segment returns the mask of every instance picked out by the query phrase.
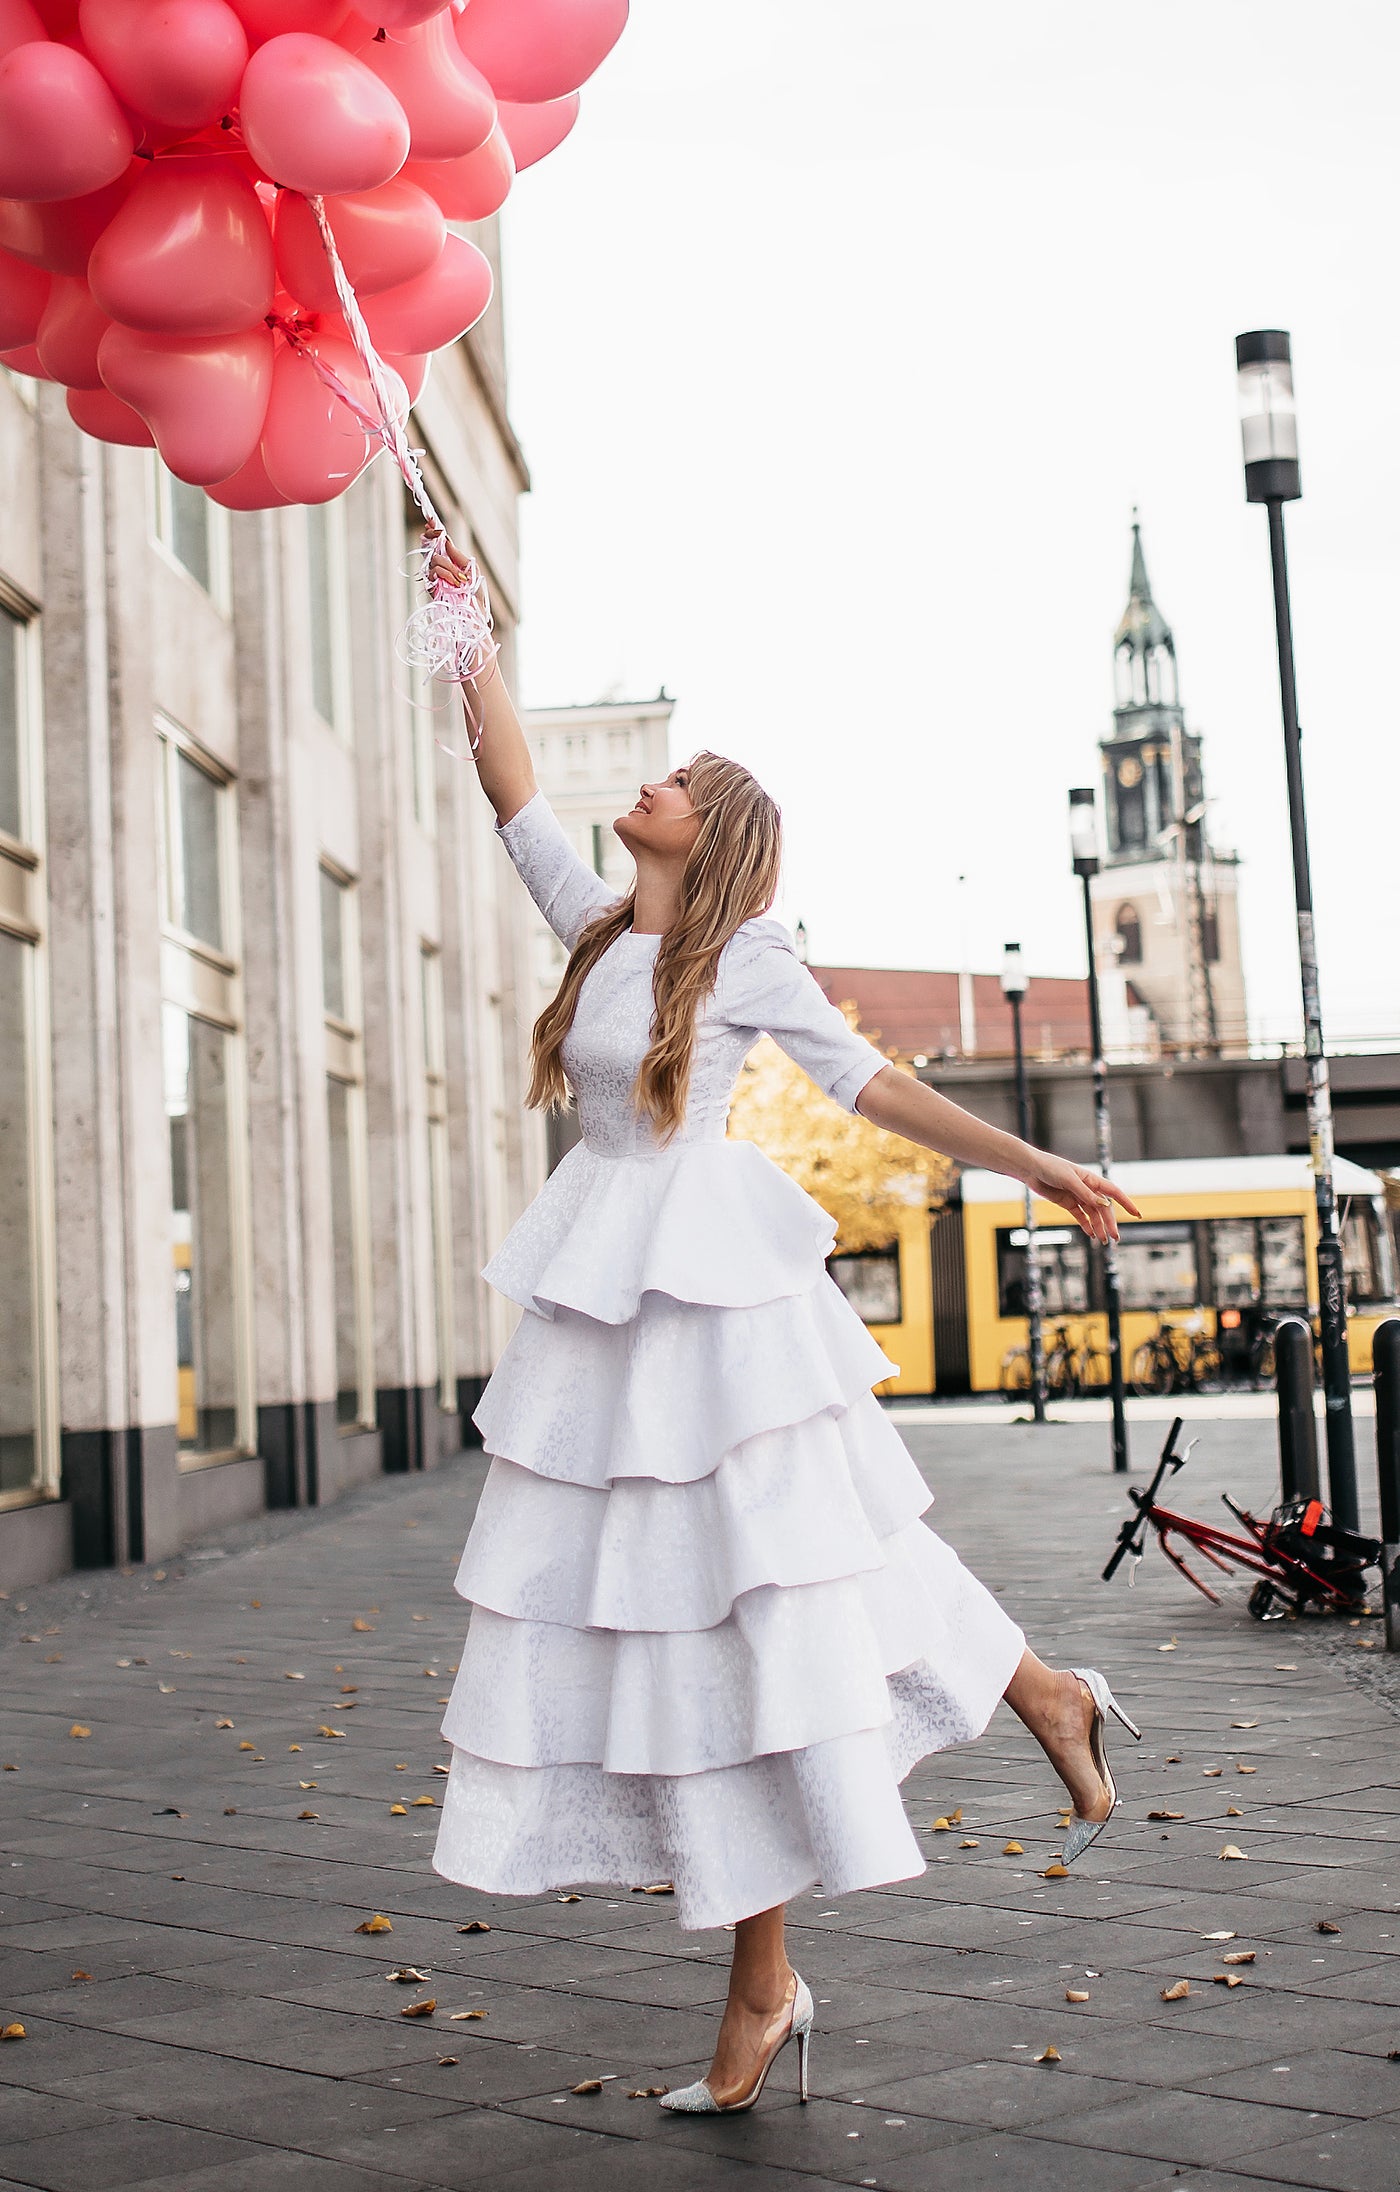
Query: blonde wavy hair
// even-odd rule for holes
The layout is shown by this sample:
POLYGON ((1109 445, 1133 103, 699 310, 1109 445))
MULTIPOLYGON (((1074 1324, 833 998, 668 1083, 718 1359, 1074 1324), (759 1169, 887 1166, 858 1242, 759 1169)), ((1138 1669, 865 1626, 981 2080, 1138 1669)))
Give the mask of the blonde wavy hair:
MULTIPOLYGON (((634 1083, 633 1102, 639 1114, 650 1119, 661 1141, 669 1140, 684 1123, 698 1011, 714 988, 722 949, 745 922, 766 911, 777 891, 782 847, 780 810, 749 772, 731 760, 705 750, 688 765, 686 786, 701 825, 683 872, 681 914, 660 940, 653 977, 654 1010, 650 1043, 634 1083)), ((633 926, 635 888, 587 925, 573 950, 559 990, 534 1027, 528 1104, 536 1108, 563 1109, 571 1098, 561 1055, 585 978, 614 941, 633 926)))

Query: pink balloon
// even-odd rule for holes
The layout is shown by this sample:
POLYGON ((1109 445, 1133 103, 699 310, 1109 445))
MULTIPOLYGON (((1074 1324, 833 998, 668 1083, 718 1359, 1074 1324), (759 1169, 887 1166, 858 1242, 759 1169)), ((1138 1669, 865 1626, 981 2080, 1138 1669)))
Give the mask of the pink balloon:
POLYGON ((628 18, 628 0, 472 0, 454 27, 463 50, 489 80, 499 100, 531 104, 550 101, 578 88, 593 73, 620 36, 628 18))
POLYGON ((104 311, 127 326, 151 332, 201 336, 230 334, 265 318, 274 297, 274 252, 267 219, 253 184, 233 164, 208 158, 175 156, 152 163, 92 250, 88 271, 93 294, 104 311))
POLYGON ((385 357, 384 363, 397 373, 404 384, 409 405, 416 403, 428 378, 432 362, 432 352, 418 355, 394 355, 385 357))
POLYGON ((9 349, 33 342, 50 293, 51 278, 46 272, 0 250, 0 348, 9 349))
POLYGON ((555 100, 533 105, 502 103, 498 107, 499 125, 509 146, 517 172, 533 165, 554 150, 572 130, 580 108, 579 94, 575 91, 555 100))
MULTIPOLYGON (((310 358, 282 345, 277 356, 261 451, 270 481, 291 502, 316 504, 334 499, 365 469, 375 445, 343 400, 323 383, 310 358)), ((364 368, 349 341, 324 333, 315 342, 316 352, 368 410, 374 407, 364 368)))
POLYGON ((6 350, 0 350, 0 363, 17 373, 45 381, 49 378, 43 367, 35 345, 31 343, 6 350))
POLYGON ((226 0, 81 0, 80 24, 83 43, 119 98, 146 120, 186 133, 218 120, 234 105, 249 49, 243 25, 226 0))
POLYGON ((442 256, 434 267, 414 280, 363 301, 364 316, 378 350, 409 355, 432 352, 457 339, 482 316, 491 301, 493 278, 489 261, 470 241, 449 233, 442 256))
POLYGON ((259 446, 240 469, 227 479, 206 489, 210 499, 231 510, 250 510, 288 507, 288 498, 280 493, 269 479, 259 446))
POLYGON ((0 60, 0 194, 43 203, 90 192, 117 180, 133 154, 134 134, 107 84, 93 63, 67 46, 47 41, 20 46, 0 60))
POLYGON ((80 277, 57 277, 35 341, 48 377, 73 389, 91 391, 104 386, 97 362, 98 347, 112 320, 96 305, 86 282, 80 277))
POLYGON ((76 29, 78 16, 78 0, 33 0, 33 6, 54 39, 64 37, 76 29))
POLYGON ((379 28, 395 31, 413 27, 445 11, 451 0, 380 0, 376 7, 373 0, 367 0, 352 18, 352 24, 362 22, 370 32, 379 28))
POLYGON ((514 178, 514 163, 504 134, 499 124, 485 144, 476 152, 454 162, 430 163, 410 162, 404 171, 404 180, 414 182, 431 193, 449 221, 470 222, 486 218, 504 204, 514 178))
MULTIPOLYGON (((430 194, 399 177, 372 192, 339 196, 327 201, 326 212, 344 267, 358 296, 394 287, 427 271, 440 256, 447 232, 442 212, 430 194)), ((318 227, 305 198, 286 191, 279 196, 274 229, 278 274, 297 301, 310 310, 338 313, 339 301, 318 227)))
POLYGON ((154 437, 138 413, 106 389, 95 390, 69 390, 66 401, 70 416, 81 429, 95 438, 115 444, 151 448, 155 446, 154 437))
POLYGON ((371 190, 390 180, 403 165, 410 143, 408 121, 398 100, 369 68, 328 39, 304 34, 272 37, 253 54, 243 77, 240 110, 245 141, 259 165, 272 180, 310 194, 335 194, 371 190))
POLYGON ((245 463, 259 441, 272 383, 273 335, 263 326, 216 338, 177 337, 112 326, 100 344, 99 363, 105 386, 144 418, 170 471, 193 485, 209 486, 227 478, 245 463))
POLYGON ((0 200, 0 246, 32 264, 60 274, 84 274, 94 243, 123 203, 135 176, 146 164, 134 161, 125 176, 101 190, 59 202, 31 205, 11 199, 0 200))
POLYGON ((380 78, 398 100, 407 117, 411 135, 411 157, 423 160, 450 160, 475 151, 487 140, 495 123, 496 103, 490 84, 460 50, 448 16, 438 16, 416 28, 379 39, 370 34, 356 50, 358 58, 380 78))
POLYGON ((278 35, 295 32, 310 32, 329 38, 338 30, 350 11, 350 0, 229 0, 253 44, 258 45, 278 35))
POLYGON ((44 24, 29 0, 0 0, 0 55, 6 54, 19 45, 46 38, 48 33, 44 24))

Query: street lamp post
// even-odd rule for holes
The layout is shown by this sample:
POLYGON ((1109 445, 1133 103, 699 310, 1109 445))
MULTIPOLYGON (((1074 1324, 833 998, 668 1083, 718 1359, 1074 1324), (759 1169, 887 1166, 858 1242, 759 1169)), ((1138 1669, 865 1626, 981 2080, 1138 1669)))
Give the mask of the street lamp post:
POLYGON ((1266 504, 1268 513, 1305 1037, 1308 1125, 1318 1224, 1317 1252, 1329 1484, 1333 1521, 1340 1527, 1356 1531, 1359 1521, 1345 1298, 1344 1255, 1339 1233, 1333 1175, 1334 1141, 1329 1072, 1323 1041, 1283 515, 1283 502, 1301 499, 1301 487, 1289 333, 1279 330, 1258 330, 1237 336, 1236 349, 1247 500, 1266 504))
MULTIPOLYGON (((1032 1193, 1028 1186, 1024 1192, 1026 1298, 1033 1421, 1038 1425, 1046 1423, 1046 1390, 1043 1333, 1043 1298, 1032 1193)), ((1030 1104, 1023 1038, 1022 1007, 1028 983, 1019 943, 1005 944, 1001 986, 1012 1010, 1019 1137, 1028 1143, 1031 1138, 1030 1104)))
MULTIPOLYGON (((1086 930, 1094 1108, 1098 1170, 1107 1177, 1112 1163, 1111 1125, 1103 1044, 1091 890, 1091 880, 1099 867, 1098 835, 1095 817, 1095 796, 1092 788, 1075 788, 1069 793, 1071 846, 1074 873, 1081 879, 1086 930)), ((1120 1273, 1116 1243, 1110 1240, 1102 1245, 1108 1324, 1114 1473, 1126 1473, 1129 1464, 1122 1349, 1120 1273)))

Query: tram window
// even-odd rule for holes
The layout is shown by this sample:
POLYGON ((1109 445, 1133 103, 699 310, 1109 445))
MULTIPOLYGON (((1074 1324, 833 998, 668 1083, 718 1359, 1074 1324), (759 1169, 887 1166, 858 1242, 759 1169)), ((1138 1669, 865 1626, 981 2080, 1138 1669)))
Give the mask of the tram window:
MULTIPOLYGON (((1036 1238, 1041 1279, 1043 1311, 1048 1316, 1081 1316, 1089 1309, 1088 1241, 1074 1228, 1039 1229, 1036 1238)), ((997 1234, 999 1316, 1015 1317, 1026 1316, 1026 1233, 1024 1228, 999 1228, 997 1234)))
POLYGON ((1260 1258, 1263 1302, 1271 1307, 1306 1306, 1310 1300, 1305 1253, 1304 1227, 1302 1217, 1272 1217, 1259 1220, 1260 1258))
POLYGON ((1183 1222, 1139 1222, 1123 1229, 1118 1252, 1122 1306, 1129 1310, 1160 1310, 1193 1307, 1200 1298, 1194 1224, 1183 1222))
POLYGON ((885 1251, 833 1256, 827 1267, 849 1304, 867 1325, 893 1325, 902 1322, 902 1310, 898 1248, 885 1251))
POLYGON ((1212 1299, 1216 1306, 1248 1307, 1258 1299, 1260 1291, 1260 1269, 1255 1219, 1248 1217, 1208 1221, 1211 1251, 1212 1299))
POLYGON ((1353 1205, 1345 1211, 1340 1230, 1343 1249, 1346 1286, 1349 1299, 1354 1303, 1373 1301, 1379 1297, 1377 1264, 1370 1212, 1363 1207, 1353 1205))

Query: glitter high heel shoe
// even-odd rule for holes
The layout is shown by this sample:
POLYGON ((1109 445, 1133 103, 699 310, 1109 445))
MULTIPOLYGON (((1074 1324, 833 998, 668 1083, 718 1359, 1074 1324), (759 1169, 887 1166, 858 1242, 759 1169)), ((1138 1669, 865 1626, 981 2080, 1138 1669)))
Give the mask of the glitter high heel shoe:
POLYGON ((1084 1853, 1100 1834, 1120 1802, 1106 1753, 1105 1734, 1107 1716, 1111 1713, 1137 1741, 1141 1741, 1141 1731, 1119 1706, 1106 1680, 1097 1670, 1076 1668, 1071 1671, 1089 1692, 1095 1708, 1089 1739, 1095 1766, 1110 1792, 1110 1808, 1102 1820, 1072 1819, 1065 1836, 1062 1860, 1067 1867, 1084 1853))
POLYGON ((660 2097, 660 2107, 677 2112, 710 2113, 744 2112, 755 2105, 774 2062, 790 2039, 797 2039, 799 2055, 799 2097, 802 2104, 808 2101, 808 2052, 814 2017, 813 2001, 806 1983, 794 1972, 794 1988, 790 2016, 782 2030, 783 2017, 779 2012, 779 2036, 769 2040, 752 2086, 746 2094, 728 2103, 717 2102, 704 2079, 660 2097))

